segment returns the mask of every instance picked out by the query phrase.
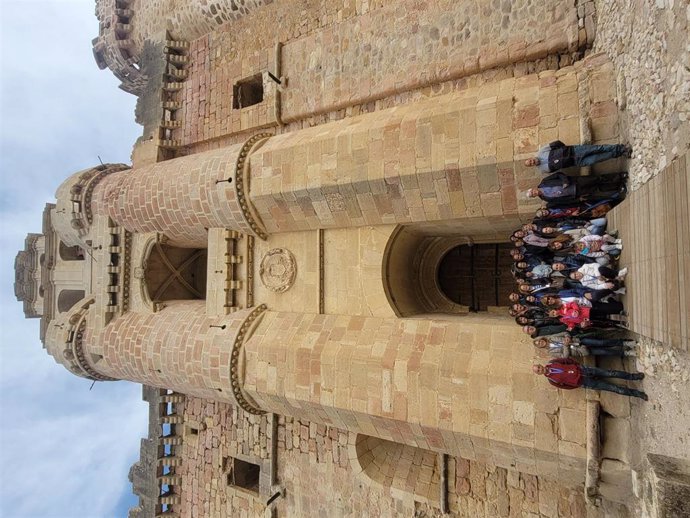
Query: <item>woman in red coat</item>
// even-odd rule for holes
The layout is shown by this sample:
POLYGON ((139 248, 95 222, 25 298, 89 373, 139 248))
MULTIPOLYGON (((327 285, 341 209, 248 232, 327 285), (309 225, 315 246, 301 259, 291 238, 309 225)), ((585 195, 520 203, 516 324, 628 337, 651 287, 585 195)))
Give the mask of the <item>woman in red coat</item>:
POLYGON ((563 302, 558 309, 553 309, 548 312, 549 316, 553 318, 559 318, 560 322, 567 326, 568 330, 572 330, 576 327, 586 328, 592 326, 597 322, 601 322, 605 325, 612 323, 611 315, 618 315, 623 313, 623 304, 617 301, 612 301, 607 303, 597 302, 591 302, 591 307, 575 301, 563 302))

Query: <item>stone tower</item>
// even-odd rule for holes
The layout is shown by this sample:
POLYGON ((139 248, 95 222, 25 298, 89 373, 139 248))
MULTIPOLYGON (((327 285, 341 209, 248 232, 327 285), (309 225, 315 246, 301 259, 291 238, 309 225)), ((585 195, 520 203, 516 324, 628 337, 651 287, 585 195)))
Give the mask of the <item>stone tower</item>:
POLYGON ((630 470, 624 458, 594 463, 586 425, 599 415, 584 393, 549 390, 531 374, 532 348, 505 312, 505 285, 497 261, 512 229, 531 218, 536 206, 519 194, 539 180, 522 162, 549 140, 608 142, 618 137, 613 68, 603 55, 589 55, 593 34, 593 2, 472 2, 260 0, 175 1, 96 0, 100 34, 94 41, 95 61, 122 80, 122 88, 138 97, 137 117, 144 134, 134 146, 132 167, 112 163, 73 174, 57 189, 56 203, 45 206, 42 234, 30 234, 16 261, 16 294, 28 317, 41 317, 41 338, 50 356, 77 375, 96 380, 128 380, 149 386, 147 398, 158 410, 148 457, 131 475, 139 482, 149 475, 161 493, 141 499, 158 516, 329 516, 450 511, 461 514, 485 501, 487 515, 500 515, 510 496, 512 508, 552 516, 564 509, 577 516, 601 494, 610 513, 630 495, 630 470))

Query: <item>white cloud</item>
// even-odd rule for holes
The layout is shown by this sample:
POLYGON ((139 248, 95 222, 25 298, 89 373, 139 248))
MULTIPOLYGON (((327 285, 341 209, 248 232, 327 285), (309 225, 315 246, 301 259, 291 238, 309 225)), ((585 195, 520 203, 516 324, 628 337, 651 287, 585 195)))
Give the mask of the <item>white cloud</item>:
POLYGON ((130 490, 127 475, 130 463, 138 457, 139 439, 147 432, 147 407, 141 400, 141 387, 123 382, 97 384, 89 391, 91 382, 73 376, 43 351, 38 334, 38 320, 24 320, 21 305, 13 296, 13 260, 27 233, 41 231, 41 213, 46 202, 53 201, 55 189, 67 175, 98 163, 98 154, 106 162, 128 162, 133 142, 141 131, 134 121, 135 98, 117 89, 118 81, 109 71, 99 71, 93 59, 90 41, 98 32, 93 0, 48 1, 0 0, 0 81, 0 176, 0 416, 0 515, 6 518, 107 518, 124 515, 122 495, 130 490))

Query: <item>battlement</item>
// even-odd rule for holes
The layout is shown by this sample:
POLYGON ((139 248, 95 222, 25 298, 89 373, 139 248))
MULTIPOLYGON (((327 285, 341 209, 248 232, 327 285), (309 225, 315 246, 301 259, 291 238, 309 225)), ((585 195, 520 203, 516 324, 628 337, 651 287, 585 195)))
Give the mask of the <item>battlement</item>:
POLYGON ((207 34, 219 26, 241 18, 253 10, 274 0, 230 0, 209 2, 198 0, 172 2, 127 0, 96 0, 95 14, 99 21, 99 35, 92 41, 94 57, 100 69, 109 68, 121 82, 120 88, 130 93, 138 96, 142 94, 149 78, 142 69, 141 57, 146 42, 160 42, 166 39, 168 34, 177 39, 184 40, 192 40, 207 34))

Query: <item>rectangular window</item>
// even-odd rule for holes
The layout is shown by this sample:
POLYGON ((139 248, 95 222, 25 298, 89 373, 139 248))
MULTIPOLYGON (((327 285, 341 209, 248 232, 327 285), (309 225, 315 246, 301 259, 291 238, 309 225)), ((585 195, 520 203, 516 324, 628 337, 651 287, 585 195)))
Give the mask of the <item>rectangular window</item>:
POLYGON ((233 86, 233 109, 240 109, 261 103, 263 100, 264 94, 262 74, 257 74, 253 76, 239 81, 233 86))
POLYGON ((229 470, 227 474, 227 481, 228 485, 238 487, 252 492, 258 494, 259 492, 260 466, 251 462, 247 462, 237 458, 230 458, 228 463, 229 465, 229 470))

